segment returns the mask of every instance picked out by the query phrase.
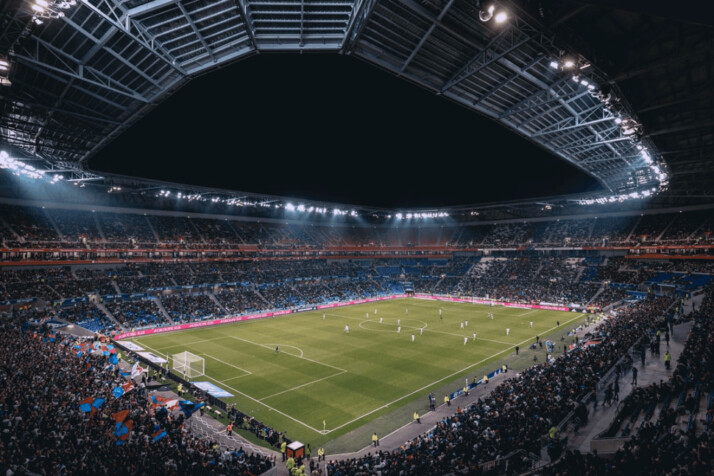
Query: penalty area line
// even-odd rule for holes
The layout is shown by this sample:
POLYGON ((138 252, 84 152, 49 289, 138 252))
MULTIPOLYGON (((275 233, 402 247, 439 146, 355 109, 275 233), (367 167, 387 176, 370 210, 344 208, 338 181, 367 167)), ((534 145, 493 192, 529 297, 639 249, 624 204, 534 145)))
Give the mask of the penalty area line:
MULTIPOLYGON (((307 428, 316 432, 316 433, 323 434, 323 432, 283 412, 264 403, 259 400, 217 380, 208 375, 203 376, 209 379, 224 386, 240 395, 265 407, 272 411, 293 421, 307 428)), ((155 349, 153 349, 147 345, 146 347, 155 352, 159 352, 155 349)))

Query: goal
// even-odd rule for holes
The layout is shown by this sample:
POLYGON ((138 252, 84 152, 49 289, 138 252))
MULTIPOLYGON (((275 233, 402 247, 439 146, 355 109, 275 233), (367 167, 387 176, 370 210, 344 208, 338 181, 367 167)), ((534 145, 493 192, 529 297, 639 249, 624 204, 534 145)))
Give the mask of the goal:
POLYGON ((172 356, 173 365, 172 369, 187 379, 203 376, 205 372, 205 359, 196 355, 186 351, 172 356))

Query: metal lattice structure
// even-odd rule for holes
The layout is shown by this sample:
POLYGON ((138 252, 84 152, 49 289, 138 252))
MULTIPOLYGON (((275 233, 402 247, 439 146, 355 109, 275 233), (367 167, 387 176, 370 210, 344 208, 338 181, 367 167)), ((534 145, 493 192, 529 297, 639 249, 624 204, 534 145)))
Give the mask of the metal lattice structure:
MULTIPOLYGON (((76 0, 76 5, 64 11, 64 16, 35 24, 30 0, 8 0, 0 6, 0 56, 10 59, 12 86, 0 88, 0 139, 63 167, 84 168, 87 160, 195 76, 262 51, 318 51, 351 54, 496 121, 598 179, 606 193, 652 192, 667 182, 667 165, 673 153, 662 149, 659 138, 672 131, 648 133, 648 121, 642 123, 617 84, 595 62, 554 36, 552 30, 514 2, 499 3, 509 9, 509 20, 503 24, 479 21, 480 1, 465 0, 76 0), (583 60, 583 70, 567 71, 553 66, 567 52, 583 60), (624 116, 644 128, 636 134, 626 134, 621 123, 624 116)), ((575 15, 586 7, 571 7, 561 0, 563 18, 575 15)))

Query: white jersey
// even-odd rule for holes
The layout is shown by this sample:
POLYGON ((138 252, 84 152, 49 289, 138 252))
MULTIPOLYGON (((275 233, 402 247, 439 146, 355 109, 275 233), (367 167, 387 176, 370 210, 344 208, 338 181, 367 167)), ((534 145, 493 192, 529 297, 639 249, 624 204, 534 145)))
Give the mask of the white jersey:
POLYGON ((420 328, 420 335, 423 335, 423 328, 420 328))
POLYGON ((346 325, 345 328, 345 332, 348 333, 349 333, 349 325, 346 325))
POLYGON ((464 344, 465 346, 468 340, 468 337, 464 337, 464 344))
POLYGON ((508 327, 506 330, 506 335, 508 336, 510 332, 510 330, 508 327))
POLYGON ((384 318, 380 317, 380 322, 379 320, 380 324, 383 323, 383 319, 384 318))
POLYGON ((401 326, 398 326, 397 332, 400 333, 401 331, 401 326))
POLYGON ((411 341, 414 342, 415 340, 415 336, 413 333, 411 336, 411 341))

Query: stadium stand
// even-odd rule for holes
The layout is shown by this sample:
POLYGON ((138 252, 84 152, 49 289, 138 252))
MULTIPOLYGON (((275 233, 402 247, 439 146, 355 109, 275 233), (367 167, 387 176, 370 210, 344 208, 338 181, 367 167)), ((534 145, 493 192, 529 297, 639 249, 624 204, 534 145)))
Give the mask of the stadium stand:
POLYGON ((4 474, 128 474, 132 472, 160 474, 259 474, 270 468, 274 463, 266 457, 239 450, 231 452, 221 451, 212 441, 195 437, 183 428, 184 418, 155 413, 145 392, 135 390, 115 399, 111 390, 123 382, 118 370, 105 369, 103 357, 78 357, 70 341, 44 330, 36 331, 21 329, 19 323, 1 322, 0 327, 0 352, 4 356, 0 365, 0 411, 2 428, 0 450, 0 471, 4 474), (119 446, 114 435, 115 421, 111 415, 127 410, 135 436, 119 446), (88 397, 105 400, 98 410, 86 413, 80 410, 80 402, 88 397), (166 436, 156 439, 157 429, 167 432, 166 436), (14 352, 18 345, 22 345, 23 352, 14 352))
MULTIPOLYGON (((645 220, 641 217, 594 220, 559 220, 520 224, 451 227, 433 230, 388 231, 375 228, 282 225, 182 217, 148 216, 106 212, 84 213, 65 220, 71 213, 10 205, 9 216, 18 218, 18 226, 4 226, 3 240, 30 251, 3 250, 9 262, 32 263, 41 258, 44 265, 0 267, 0 286, 5 318, 15 323, 50 317, 102 333, 173 324, 273 309, 297 308, 403 292, 402 284, 408 281, 418 293, 482 297, 529 304, 550 303, 580 308, 614 309, 618 317, 602 323, 595 333, 604 343, 591 347, 578 347, 499 385, 479 402, 440 422, 434 431, 411 440, 397 450, 380 452, 356 459, 328 461, 329 474, 367 472, 423 474, 479 471, 480 466, 509 453, 511 468, 531 469, 549 428, 577 409, 602 378, 641 335, 651 332, 673 302, 709 286, 714 268, 706 259, 642 259, 638 246, 665 241, 686 246, 707 225, 708 212, 673 214, 645 220), (588 244, 631 243, 617 253, 586 249, 588 244), (71 251, 43 251, 46 246, 71 247, 71 251), (102 256, 118 257, 118 262, 101 263, 102 256), (76 262, 77 258, 99 259, 100 263, 76 262), (249 254, 250 259, 230 255, 237 252, 249 254), (476 244, 490 251, 469 248, 476 244)), ((630 461, 637 445, 654 438, 661 446, 650 448, 650 456, 673 446, 690 455, 691 443, 704 444, 704 433, 698 433, 700 420, 711 422, 700 410, 711 409, 711 390, 700 364, 684 363, 677 364, 678 381, 639 389, 626 399, 613 431, 632 433, 634 444, 625 447, 618 457, 630 461), (661 428, 673 419, 681 424, 674 440, 661 428)), ((577 465, 611 471, 607 463, 595 457, 579 455, 551 444, 549 451, 556 466, 543 468, 546 474, 577 465)), ((278 433, 234 410, 235 421, 272 444, 278 433)), ((711 308, 710 290, 703 310, 695 315, 698 330, 711 308)), ((694 468, 704 463, 678 456, 676 468, 694 468)), ((191 442, 210 460, 211 447, 193 438, 191 442)), ((255 456, 254 464, 267 469, 268 462, 255 456)), ((7 459, 18 469, 17 453, 7 459)), ((705 252, 694 248, 688 258, 705 252)), ((703 232, 697 244, 710 238, 703 232)))

